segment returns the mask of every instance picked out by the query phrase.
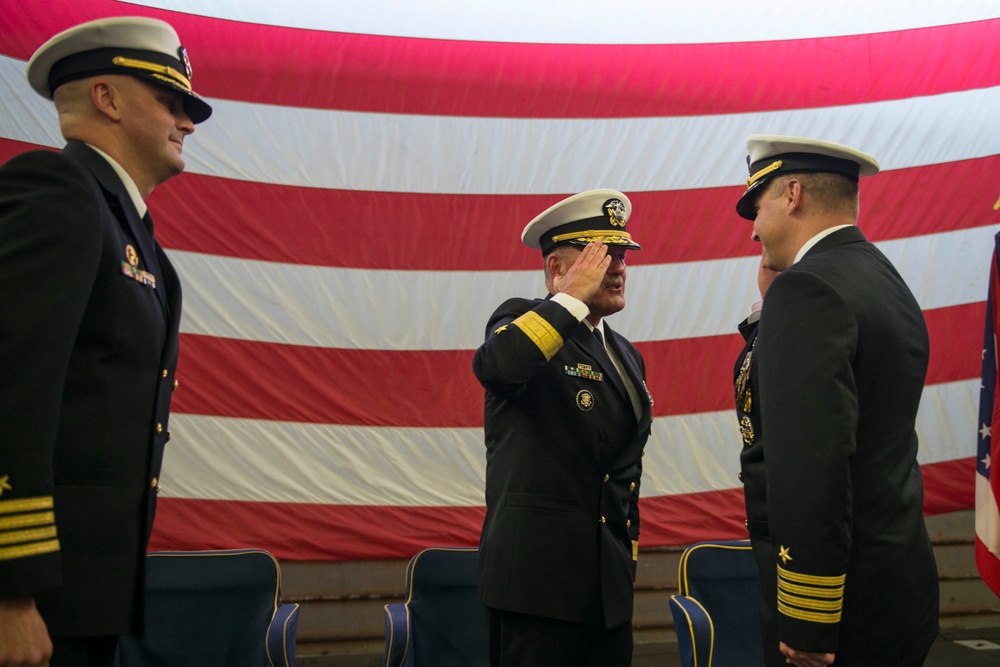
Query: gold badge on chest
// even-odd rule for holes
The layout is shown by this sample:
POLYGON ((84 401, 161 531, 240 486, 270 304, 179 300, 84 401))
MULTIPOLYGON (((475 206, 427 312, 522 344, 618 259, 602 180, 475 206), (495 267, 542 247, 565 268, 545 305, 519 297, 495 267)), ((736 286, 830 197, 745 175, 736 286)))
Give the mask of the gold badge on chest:
POLYGON ((138 255, 135 249, 131 244, 127 244, 125 247, 126 258, 130 266, 137 267, 139 263, 138 255))
POLYGON ((754 349, 756 342, 756 338, 745 356, 735 383, 735 398, 738 409, 745 414, 750 414, 752 411, 752 396, 750 378, 750 374, 752 366, 754 349))

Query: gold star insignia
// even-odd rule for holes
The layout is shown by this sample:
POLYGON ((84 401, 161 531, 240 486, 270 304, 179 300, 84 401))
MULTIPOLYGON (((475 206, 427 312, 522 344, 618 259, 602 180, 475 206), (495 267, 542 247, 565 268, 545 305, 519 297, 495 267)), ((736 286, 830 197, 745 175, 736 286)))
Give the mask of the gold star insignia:
POLYGON ((498 334, 508 329, 508 325, 503 325, 495 330, 493 334, 498 334))
POLYGON ((0 495, 1 497, 4 490, 13 490, 9 482, 9 475, 5 475, 0 478, 0 495))
POLYGON ((783 546, 779 546, 779 558, 781 558, 783 562, 783 565, 787 565, 788 561, 793 560, 789 553, 790 548, 783 546))

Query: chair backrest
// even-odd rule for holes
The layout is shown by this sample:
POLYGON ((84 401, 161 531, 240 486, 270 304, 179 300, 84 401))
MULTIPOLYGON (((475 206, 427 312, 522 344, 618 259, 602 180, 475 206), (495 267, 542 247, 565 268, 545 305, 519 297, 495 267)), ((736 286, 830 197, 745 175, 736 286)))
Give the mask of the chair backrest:
POLYGON ((678 572, 680 594, 696 601, 710 617, 713 633, 710 662, 699 660, 697 664, 730 665, 764 665, 764 659, 758 603, 758 575, 756 563, 748 540, 702 542, 690 546, 682 554, 678 572))
POLYGON ((387 631, 386 662, 392 665, 404 664, 419 667, 472 667, 488 665, 488 640, 485 608, 477 599, 477 574, 478 550, 474 548, 428 548, 415 555, 408 563, 406 600, 403 605, 387 605, 387 631), (390 617, 396 625, 402 622, 407 626, 404 632, 390 630, 390 617), (399 642, 407 643, 401 652, 399 642), (399 607, 405 612, 399 615, 399 607))
POLYGON ((146 558, 145 638, 125 637, 120 641, 116 663, 122 667, 155 667, 171 665, 211 665, 219 667, 293 667, 298 604, 282 605, 280 598, 280 566, 271 554, 263 550, 242 549, 220 551, 152 552, 146 558))

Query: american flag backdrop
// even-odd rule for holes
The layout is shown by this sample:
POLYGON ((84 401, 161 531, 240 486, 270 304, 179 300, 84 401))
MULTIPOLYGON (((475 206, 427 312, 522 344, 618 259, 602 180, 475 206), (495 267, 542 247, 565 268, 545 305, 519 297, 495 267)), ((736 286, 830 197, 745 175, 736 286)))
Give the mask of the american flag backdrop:
POLYGON ((158 188, 149 201, 158 234, 184 281, 181 357, 152 549, 194 549, 258 546, 286 559, 329 560, 407 557, 426 545, 476 545, 484 509, 483 392, 471 374, 471 359, 492 310, 507 297, 543 295, 542 258, 518 241, 523 224, 555 201, 582 190, 608 186, 629 194, 635 209, 628 228, 644 250, 630 254, 626 309, 609 320, 644 353, 656 419, 643 463, 641 547, 745 536, 738 459, 741 442, 733 410, 732 366, 742 342, 735 329, 756 295, 757 246, 733 208, 747 177, 743 139, 753 133, 806 135, 845 143, 877 156, 884 172, 861 183, 861 228, 895 263, 923 307, 931 337, 931 361, 918 424, 928 514, 973 507, 984 300, 1000 191, 1000 2, 866 1, 672 3, 580 0, 293 2, 254 0, 31 0, 3 0, 0 15, 0 160, 29 149, 62 147, 53 108, 24 81, 25 60, 49 36, 79 22, 114 15, 148 15, 172 23, 192 57, 194 86, 216 110, 184 144, 188 171, 158 188))
MULTIPOLYGON (((975 555, 978 569, 983 579, 996 594, 1000 596, 1000 475, 994 476, 991 463, 995 459, 1000 460, 1000 437, 995 445, 992 439, 992 432, 995 428, 1000 436, 1000 401, 997 396, 1000 387, 997 370, 997 337, 1000 332, 1000 267, 998 263, 998 250, 1000 246, 1000 231, 995 237, 995 245, 988 271, 989 277, 982 356, 981 389, 979 407, 976 489, 975 493, 976 515, 976 532, 975 555)), ((996 205, 1000 209, 1000 199, 996 205)))

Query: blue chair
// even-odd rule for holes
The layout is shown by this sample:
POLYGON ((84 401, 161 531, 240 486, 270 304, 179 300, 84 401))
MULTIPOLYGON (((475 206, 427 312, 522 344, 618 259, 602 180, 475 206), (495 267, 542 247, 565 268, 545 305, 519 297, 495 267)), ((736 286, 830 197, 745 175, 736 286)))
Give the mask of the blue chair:
POLYGON ((408 564, 406 574, 406 602, 385 605, 385 642, 384 663, 385 667, 475 667, 488 665, 488 637, 485 607, 477 599, 477 574, 478 550, 474 548, 428 548, 415 555, 408 564))
POLYGON ((215 667, 294 667, 299 604, 282 604, 280 597, 281 576, 279 563, 269 552, 252 549, 214 551, 151 552, 146 557, 146 633, 144 638, 123 637, 119 643, 116 665, 123 667, 157 667, 171 665, 211 665, 215 667))
POLYGON ((682 554, 679 566, 679 594, 671 596, 670 603, 683 667, 739 666, 752 667, 765 665, 758 607, 758 571, 748 540, 702 542, 689 546, 682 554))

